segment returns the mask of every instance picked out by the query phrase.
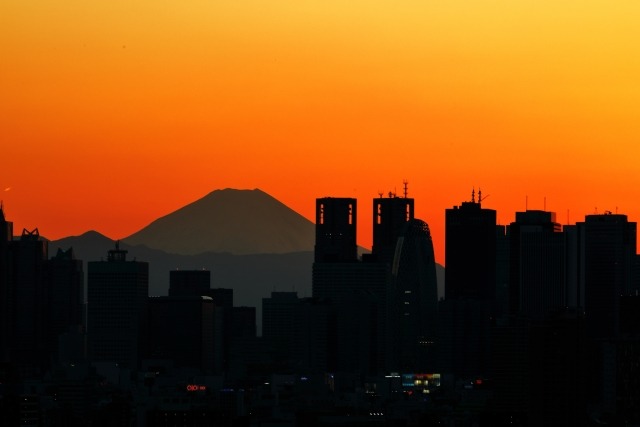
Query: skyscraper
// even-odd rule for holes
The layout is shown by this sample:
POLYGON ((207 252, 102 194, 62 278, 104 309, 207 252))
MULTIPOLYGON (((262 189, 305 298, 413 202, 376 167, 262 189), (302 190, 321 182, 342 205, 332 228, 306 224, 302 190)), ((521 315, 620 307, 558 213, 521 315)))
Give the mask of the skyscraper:
POLYGON ((13 223, 6 220, 2 204, 0 204, 0 361, 4 362, 9 360, 9 330, 10 312, 12 305, 10 302, 9 275, 9 245, 13 238, 13 223))
POLYGON ((57 253, 46 262, 44 268, 44 278, 48 300, 46 308, 47 317, 46 328, 47 352, 51 355, 57 355, 62 335, 73 336, 77 345, 75 349, 62 348, 62 350, 76 361, 84 359, 86 355, 84 349, 85 328, 84 303, 84 277, 83 262, 75 258, 73 249, 69 248, 65 251, 58 249, 57 253))
POLYGON ((423 220, 412 219, 405 222, 396 239, 396 245, 391 272, 394 282, 393 312, 396 322, 394 326, 396 342, 396 359, 398 368, 404 372, 427 372, 435 368, 436 330, 438 299, 434 252, 429 227, 423 220))
POLYGON ((214 307, 213 300, 207 296, 186 296, 177 296, 153 297, 148 299, 149 328, 148 332, 146 357, 153 359, 165 359, 172 360, 176 366, 196 369, 203 373, 210 374, 214 372, 216 361, 220 361, 221 355, 215 355, 214 328, 214 307))
POLYGON ((637 226, 635 222, 629 222, 626 215, 606 213, 601 215, 587 215, 584 223, 577 223, 583 229, 584 265, 585 305, 585 316, 588 336, 597 340, 615 338, 618 332, 620 297, 631 293, 633 279, 633 267, 635 259, 637 226))
POLYGON ((388 362, 389 340, 388 303, 391 299, 390 268, 387 263, 365 262, 359 261, 357 257, 356 232, 356 200, 348 198, 322 198, 316 200, 316 234, 315 257, 312 276, 312 292, 314 298, 327 298, 334 307, 349 308, 349 313, 366 316, 353 325, 348 325, 344 322, 353 322, 353 316, 345 315, 337 319, 335 328, 337 348, 327 350, 336 352, 336 369, 347 371, 356 365, 362 373, 368 374, 382 371, 388 362), (363 354, 369 359, 363 364, 360 352, 356 354, 348 344, 358 342, 366 349, 363 354))
POLYGON ((414 199, 405 197, 396 197, 392 193, 390 198, 381 197, 373 199, 373 245, 372 252, 378 261, 386 262, 390 262, 394 259, 395 251, 397 246, 398 238, 405 228, 406 223, 414 219, 414 199))
POLYGON ((445 263, 446 267, 445 284, 445 299, 457 299, 466 298, 491 300, 495 297, 496 275, 496 211, 482 208, 480 200, 475 202, 475 194, 470 202, 464 202, 459 206, 446 210, 445 221, 445 263))
POLYGON ((127 251, 120 249, 117 242, 115 249, 108 251, 107 261, 88 262, 88 339, 90 360, 97 362, 114 362, 121 366, 136 369, 140 350, 143 343, 143 334, 147 316, 148 280, 149 263, 126 259, 127 251))
POLYGON ((450 372, 460 378, 485 375, 489 372, 490 350, 490 326, 495 314, 497 241, 496 214, 495 210, 481 208, 481 192, 477 202, 472 191, 472 200, 446 210, 445 239, 445 300, 439 304, 439 355, 441 367, 444 372, 450 372))
POLYGON ((31 377, 41 375, 48 366, 48 354, 46 350, 47 329, 48 321, 47 317, 49 297, 43 276, 44 266, 47 259, 48 246, 47 241, 41 239, 37 228, 32 231, 24 230, 20 238, 10 242, 8 254, 9 258, 9 275, 7 285, 7 296, 8 344, 9 358, 19 369, 23 377, 31 377))
POLYGON ((561 231, 561 226, 555 220, 555 213, 535 210, 528 210, 524 212, 516 212, 516 221, 509 226, 510 262, 510 272, 509 289, 510 311, 512 315, 520 314, 531 320, 541 321, 553 310, 563 309, 566 305, 566 286, 564 265, 565 259, 565 238, 561 231))
POLYGON ((169 296, 211 296, 211 286, 210 288, 211 279, 210 270, 174 270, 170 271, 170 279, 169 296))
POLYGON ((357 228, 357 208, 356 199, 350 198, 327 198, 316 199, 316 229, 315 252, 315 262, 353 262, 357 260, 356 232, 357 228))

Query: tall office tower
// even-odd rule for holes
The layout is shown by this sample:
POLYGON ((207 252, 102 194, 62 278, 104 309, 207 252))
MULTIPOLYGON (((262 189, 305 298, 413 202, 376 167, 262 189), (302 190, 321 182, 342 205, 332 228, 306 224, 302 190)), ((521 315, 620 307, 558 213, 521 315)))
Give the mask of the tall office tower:
POLYGON ((52 359, 57 359, 58 349, 70 359, 77 361, 84 360, 86 355, 84 341, 85 336, 84 313, 84 274, 82 261, 76 259, 72 248, 65 251, 58 249, 56 255, 46 262, 44 268, 44 279, 48 294, 47 315, 47 346, 49 354, 57 356, 52 359))
POLYGON ((578 224, 574 225, 566 225, 562 228, 565 239, 565 274, 566 304, 568 308, 576 309, 579 313, 584 313, 585 296, 584 293, 584 247, 583 243, 584 233, 584 227, 578 224))
POLYGON ((584 223, 578 223, 578 227, 583 229, 582 241, 584 258, 585 316, 588 337, 596 340, 616 338, 618 332, 620 296, 628 295, 632 292, 633 276, 633 268, 636 252, 636 231, 637 227, 635 222, 628 222, 626 215, 606 213, 601 215, 587 215, 584 223))
POLYGON ((491 356, 490 345, 490 326, 495 314, 497 251, 496 211, 481 208, 481 193, 476 203, 475 192, 472 192, 472 199, 446 211, 445 238, 445 300, 439 304, 439 352, 441 368, 444 372, 449 372, 460 378, 476 377, 488 374, 491 356))
POLYGON ((214 306, 212 298, 207 296, 168 296, 166 297, 152 297, 148 299, 149 328, 148 332, 146 357, 152 359, 166 359, 174 361, 175 366, 196 369, 202 373, 209 374, 213 373, 215 368, 215 361, 221 359, 221 355, 215 356, 214 333, 214 306))
POLYGON ((221 366, 224 372, 228 372, 230 360, 230 350, 234 331, 233 322, 234 318, 233 295, 233 289, 223 288, 212 288, 209 295, 213 298, 213 301, 216 308, 215 314, 216 330, 215 338, 216 342, 216 347, 222 347, 222 359, 220 363, 215 366, 221 366))
POLYGON ((170 273, 170 277, 169 296, 211 296, 211 288, 210 286, 211 278, 209 270, 172 270, 170 273))
POLYGON ((295 322, 295 313, 299 300, 296 292, 272 292, 271 297, 262 299, 262 338, 273 348, 276 360, 291 360, 294 352, 296 327, 295 322))
POLYGON ((294 311, 295 343, 295 351, 293 357, 297 364, 298 373, 311 373, 320 374, 334 371, 336 363, 335 344, 335 306, 325 298, 304 298, 299 300, 294 311))
POLYGON ((541 321, 553 310, 562 310, 566 305, 566 293, 564 264, 565 258, 565 237, 562 233, 560 224, 555 221, 555 213, 536 210, 528 210, 524 212, 516 212, 516 221, 510 224, 509 229, 510 257, 510 272, 509 289, 510 311, 511 315, 521 315, 531 320, 541 321))
POLYGON ((46 351, 46 335, 48 295, 43 278, 43 268, 47 258, 48 245, 46 241, 40 238, 37 228, 32 231, 23 230, 20 239, 12 241, 9 246, 9 254, 10 272, 8 284, 9 296, 8 302, 9 316, 9 342, 10 359, 15 363, 23 377, 40 376, 48 365, 48 359, 46 351))
MULTIPOLYGON (((393 296, 391 272, 387 263, 357 262, 341 263, 313 263, 313 298, 329 299, 339 314, 345 314, 336 320, 336 343, 366 340, 367 353, 370 359, 367 363, 360 363, 358 368, 364 374, 382 373, 386 369, 391 369, 392 355, 395 350, 391 341, 393 331, 391 319, 390 304, 393 296), (359 338, 348 334, 357 332, 347 323, 354 322, 354 316, 367 313, 366 318, 358 318, 359 338)), ((335 367, 337 371, 348 371, 353 365, 349 359, 358 356, 344 347, 338 347, 335 367)), ((334 349, 329 348, 329 352, 333 353, 334 349)))
POLYGON ((507 232, 507 227, 503 225, 496 225, 496 303, 495 310, 496 318, 503 318, 509 314, 509 291, 510 257, 509 236, 507 232))
POLYGON ((386 198, 381 197, 373 200, 373 244, 372 253, 377 261, 386 262, 391 262, 394 258, 398 238, 405 228, 406 223, 414 219, 414 199, 405 197, 401 198, 391 194, 392 197, 386 198))
MULTIPOLYGON (((314 298, 327 298, 336 308, 347 300, 351 301, 353 295, 363 292, 372 297, 362 301, 368 308, 370 298, 376 301, 375 314, 369 313, 364 329, 375 332, 368 344, 369 362, 359 364, 359 369, 364 373, 382 372, 387 365, 391 348, 390 340, 389 304, 392 294, 390 267, 388 263, 362 262, 357 260, 356 231, 356 200, 345 198, 324 198, 316 200, 316 234, 315 257, 312 276, 312 292, 314 298)), ((343 353, 344 357, 336 356, 336 370, 348 371, 353 365, 347 349, 339 346, 334 351, 343 353)), ((338 334, 351 334, 354 330, 339 322, 349 320, 342 318, 337 320, 336 330, 338 334)), ((343 339, 338 337, 335 342, 350 342, 348 336, 343 339)), ((358 337, 350 336, 354 341, 358 337)))
POLYGON ((435 369, 436 329, 438 302, 434 252, 429 227, 423 220, 412 219, 405 222, 396 239, 396 248, 391 271, 395 286, 394 304, 395 318, 396 359, 398 368, 403 372, 427 372, 435 369))
POLYGON ((0 204, 0 362, 5 362, 9 360, 9 355, 8 351, 9 339, 10 311, 12 307, 10 300, 11 293, 9 287, 9 247, 13 237, 13 223, 6 220, 2 204, 0 204))
POLYGON ((463 203, 459 206, 446 210, 445 221, 445 263, 446 267, 445 284, 445 299, 462 299, 466 298, 491 300, 495 299, 496 273, 496 210, 481 208, 481 200, 475 201, 475 194, 472 194, 472 201, 463 203))
POLYGON ((232 320, 233 316, 233 289, 211 288, 211 271, 202 269, 204 270, 174 270, 170 271, 170 279, 169 296, 207 296, 212 298, 214 308, 213 312, 214 350, 214 372, 218 373, 227 370, 228 364, 229 352, 233 330, 232 320))
POLYGON ((144 328, 147 318, 147 309, 149 266, 146 262, 126 260, 127 251, 120 249, 117 242, 115 249, 108 251, 107 261, 88 262, 88 320, 87 324, 89 357, 92 362, 114 362, 120 366, 136 370, 140 348, 144 338, 144 328))
POLYGON ((353 262, 357 260, 356 227, 357 210, 356 199, 350 198, 334 198, 328 197, 316 199, 316 229, 315 252, 315 262, 353 262))

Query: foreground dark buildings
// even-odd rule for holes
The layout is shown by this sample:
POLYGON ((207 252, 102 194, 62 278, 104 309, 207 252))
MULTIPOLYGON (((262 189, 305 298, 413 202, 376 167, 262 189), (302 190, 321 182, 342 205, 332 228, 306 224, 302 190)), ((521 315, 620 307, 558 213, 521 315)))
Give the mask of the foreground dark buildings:
POLYGON ((0 207, 0 417, 1 425, 316 425, 559 425, 640 425, 640 265, 636 251, 636 224, 619 214, 587 215, 582 223, 560 226, 553 212, 530 210, 516 213, 514 221, 505 226, 496 224, 496 211, 483 207, 481 193, 445 211, 445 295, 438 299, 433 245, 427 223, 415 217, 414 199, 393 195, 372 199, 373 243, 372 253, 357 255, 357 199, 329 197, 316 199, 316 236, 311 297, 302 298, 295 292, 275 292, 262 298, 262 336, 256 333, 256 307, 234 307, 232 289, 213 288, 210 270, 171 270, 169 295, 149 298, 149 264, 131 257, 117 245, 106 252, 106 259, 89 261, 85 285, 83 264, 70 249, 52 254, 36 229, 16 235, 0 207))

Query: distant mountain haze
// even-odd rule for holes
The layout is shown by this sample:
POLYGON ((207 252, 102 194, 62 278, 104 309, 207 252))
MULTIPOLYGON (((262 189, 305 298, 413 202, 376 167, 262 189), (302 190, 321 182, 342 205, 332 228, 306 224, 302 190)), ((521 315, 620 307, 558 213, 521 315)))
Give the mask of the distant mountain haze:
POLYGON ((214 191, 198 200, 154 221, 143 229, 122 240, 130 245, 142 245, 169 253, 185 255, 194 255, 207 252, 230 253, 235 255, 258 254, 280 254, 314 250, 315 231, 314 224, 276 199, 259 189, 249 190, 223 189, 214 191))

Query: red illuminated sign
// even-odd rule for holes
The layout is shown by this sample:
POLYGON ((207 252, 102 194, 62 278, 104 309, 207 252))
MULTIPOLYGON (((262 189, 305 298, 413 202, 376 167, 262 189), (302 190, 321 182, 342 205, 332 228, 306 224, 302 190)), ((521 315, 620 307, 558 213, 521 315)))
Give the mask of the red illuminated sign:
POLYGON ((205 385, 189 384, 186 386, 186 390, 190 392, 199 391, 206 391, 206 387, 205 385))

